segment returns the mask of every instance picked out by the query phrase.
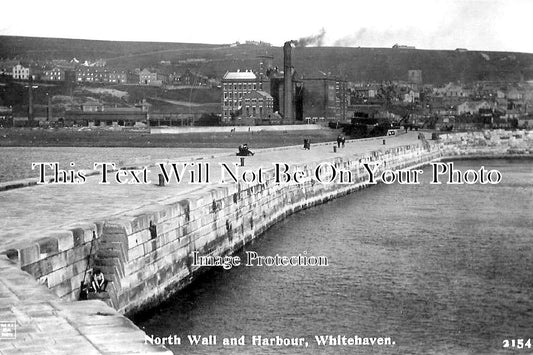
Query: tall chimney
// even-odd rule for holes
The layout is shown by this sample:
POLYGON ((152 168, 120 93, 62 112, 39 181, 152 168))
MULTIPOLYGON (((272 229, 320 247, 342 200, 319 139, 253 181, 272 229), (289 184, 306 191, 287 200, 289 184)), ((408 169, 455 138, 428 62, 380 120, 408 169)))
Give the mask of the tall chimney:
POLYGON ((284 99, 284 120, 293 120, 293 102, 292 79, 292 58, 291 60, 293 41, 288 41, 284 43, 284 99))

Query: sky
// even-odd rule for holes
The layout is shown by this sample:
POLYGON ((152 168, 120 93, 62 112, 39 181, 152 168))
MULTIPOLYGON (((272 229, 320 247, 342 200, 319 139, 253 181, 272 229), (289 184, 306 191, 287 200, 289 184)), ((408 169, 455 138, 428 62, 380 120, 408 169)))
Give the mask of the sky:
POLYGON ((390 47, 395 44, 410 45, 420 49, 448 49, 465 48, 472 50, 508 51, 533 53, 532 31, 529 24, 533 15, 533 0, 350 0, 298 1, 280 0, 262 1, 240 0, 155 0, 149 1, 99 0, 83 1, 61 0, 31 0, 23 2, 9 1, 2 5, 2 13, 11 15, 2 17, 0 24, 0 35, 141 41, 206 43, 230 43, 251 40, 268 42, 279 47, 288 40, 323 34, 319 44, 327 46, 374 47, 390 47))

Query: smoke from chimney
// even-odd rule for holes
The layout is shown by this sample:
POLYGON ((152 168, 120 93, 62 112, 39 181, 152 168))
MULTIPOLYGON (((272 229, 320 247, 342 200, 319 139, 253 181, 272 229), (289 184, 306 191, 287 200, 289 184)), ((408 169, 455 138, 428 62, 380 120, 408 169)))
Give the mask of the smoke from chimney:
POLYGON ((322 28, 319 32, 318 34, 305 37, 303 37, 295 41, 291 41, 297 46, 300 47, 313 46, 317 46, 319 47, 323 45, 326 32, 324 28, 322 28))

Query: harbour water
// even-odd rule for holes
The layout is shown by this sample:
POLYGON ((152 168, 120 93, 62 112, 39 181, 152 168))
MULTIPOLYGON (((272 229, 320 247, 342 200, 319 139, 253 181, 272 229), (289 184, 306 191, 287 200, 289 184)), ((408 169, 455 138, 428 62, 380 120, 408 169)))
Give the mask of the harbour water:
POLYGON ((244 260, 245 251, 254 251, 261 255, 326 255, 330 265, 321 267, 287 266, 238 266, 226 271, 219 266, 211 269, 189 287, 157 308, 136 317, 135 323, 156 340, 175 335, 182 343, 168 346, 175 354, 296 354, 401 353, 410 354, 505 353, 504 340, 533 338, 533 217, 533 168, 530 160, 472 160, 455 162, 456 169, 499 169, 504 179, 497 185, 429 185, 430 170, 425 168, 420 185, 378 185, 291 216, 273 227, 239 254, 244 260), (366 338, 390 338, 395 345, 379 346, 318 346, 314 337, 327 335, 366 338), (304 338, 308 346, 252 346, 252 336, 266 338, 304 338), (217 336, 217 345, 189 345, 188 335, 217 336), (222 338, 239 338, 244 335, 245 345, 224 346, 222 338))

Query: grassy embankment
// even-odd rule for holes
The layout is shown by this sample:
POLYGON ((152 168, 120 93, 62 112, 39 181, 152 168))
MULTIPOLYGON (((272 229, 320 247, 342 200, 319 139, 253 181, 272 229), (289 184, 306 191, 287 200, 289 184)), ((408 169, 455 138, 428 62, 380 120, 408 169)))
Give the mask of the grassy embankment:
POLYGON ((302 139, 307 138, 313 143, 335 140, 340 131, 331 129, 300 131, 272 132, 238 132, 230 133, 228 127, 228 132, 212 133, 166 134, 151 135, 146 131, 136 131, 132 130, 116 131, 100 129, 87 130, 67 129, 0 129, 0 147, 16 146, 31 147, 111 147, 159 147, 194 148, 235 148, 244 142, 254 148, 262 148, 304 144, 302 139))

